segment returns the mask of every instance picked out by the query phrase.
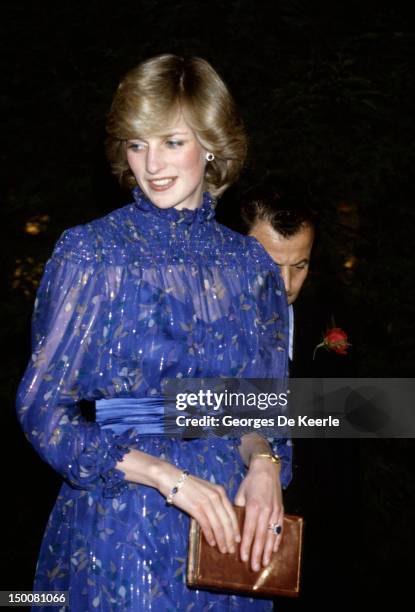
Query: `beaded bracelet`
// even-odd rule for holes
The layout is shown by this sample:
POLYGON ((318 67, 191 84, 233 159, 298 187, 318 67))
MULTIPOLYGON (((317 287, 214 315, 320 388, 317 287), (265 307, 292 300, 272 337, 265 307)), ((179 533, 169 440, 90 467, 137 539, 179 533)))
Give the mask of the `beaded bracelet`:
POLYGON ((171 505, 174 497, 184 483, 185 481, 189 475, 189 470, 185 469, 184 469, 176 484, 172 489, 166 499, 166 503, 167 505, 171 505))

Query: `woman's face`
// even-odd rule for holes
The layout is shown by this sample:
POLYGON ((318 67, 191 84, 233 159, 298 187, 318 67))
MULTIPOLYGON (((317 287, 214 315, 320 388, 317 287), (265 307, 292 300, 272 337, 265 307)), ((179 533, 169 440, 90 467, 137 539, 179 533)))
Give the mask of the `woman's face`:
POLYGON ((164 134, 137 139, 127 140, 127 160, 131 170, 138 184, 144 193, 157 207, 165 209, 174 207, 178 209, 186 208, 194 209, 200 206, 202 199, 204 176, 206 162, 205 157, 206 152, 198 141, 194 132, 186 123, 180 112, 164 134))

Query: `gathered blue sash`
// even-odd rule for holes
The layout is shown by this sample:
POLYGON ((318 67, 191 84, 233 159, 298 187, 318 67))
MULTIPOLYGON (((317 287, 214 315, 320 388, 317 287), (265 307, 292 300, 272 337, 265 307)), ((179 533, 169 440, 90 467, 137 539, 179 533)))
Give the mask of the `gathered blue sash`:
POLYGON ((166 401, 164 397, 156 397, 128 398, 118 398, 96 401, 96 422, 103 428, 110 428, 118 434, 122 433, 131 427, 135 427, 140 435, 164 435, 164 406, 166 401))

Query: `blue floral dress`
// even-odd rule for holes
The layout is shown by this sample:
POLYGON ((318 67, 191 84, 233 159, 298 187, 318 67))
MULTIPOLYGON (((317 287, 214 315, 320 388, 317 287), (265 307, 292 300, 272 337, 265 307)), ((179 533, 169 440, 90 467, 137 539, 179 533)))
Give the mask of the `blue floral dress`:
MULTIPOLYGON (((34 590, 69 590, 71 606, 60 609, 76 612, 144 611, 272 610, 272 601, 191 589, 186 586, 186 565, 189 516, 174 506, 166 506, 164 497, 153 487, 127 482, 115 465, 129 449, 137 449, 169 461, 199 477, 223 485, 232 501, 246 472, 238 451, 238 439, 214 437, 182 440, 164 435, 141 435, 138 425, 115 431, 98 423, 83 419, 78 402, 117 398, 138 398, 149 399, 159 396, 163 379, 187 377, 221 377, 274 378, 286 375, 287 306, 279 269, 255 239, 238 235, 214 220, 214 200, 205 192, 202 206, 195 211, 157 208, 136 189, 133 202, 102 218, 64 232, 46 266, 35 304, 32 333, 33 353, 18 392, 18 415, 26 436, 42 458, 63 476, 64 482, 46 528, 36 572, 34 590)), ((282 483, 285 488, 291 479, 291 441, 274 438, 272 447, 283 458, 282 483)))

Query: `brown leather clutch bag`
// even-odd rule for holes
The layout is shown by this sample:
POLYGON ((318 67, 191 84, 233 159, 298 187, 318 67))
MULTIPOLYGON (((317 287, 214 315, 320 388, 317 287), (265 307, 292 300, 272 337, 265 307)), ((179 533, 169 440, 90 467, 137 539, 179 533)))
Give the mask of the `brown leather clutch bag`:
MULTIPOLYGON (((206 540, 200 527, 195 519, 191 519, 188 557, 187 578, 188 587, 243 593, 265 597, 282 596, 295 597, 299 596, 303 532, 304 521, 302 517, 294 515, 284 515, 284 522, 282 539, 278 552, 273 554, 268 567, 262 567, 257 573, 250 568, 250 560, 243 562, 240 558, 239 545, 235 553, 221 553, 216 546, 210 546, 206 540)), ((233 506, 235 510, 242 534, 245 511, 244 507, 233 506)))

